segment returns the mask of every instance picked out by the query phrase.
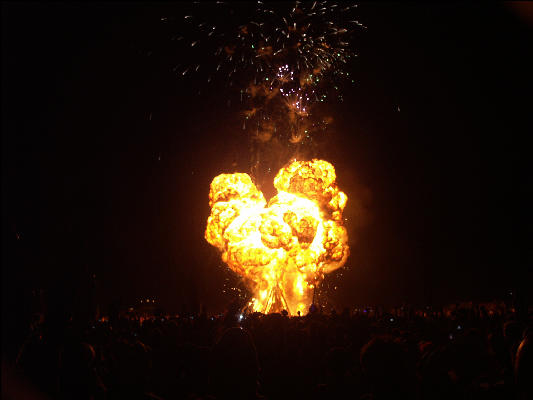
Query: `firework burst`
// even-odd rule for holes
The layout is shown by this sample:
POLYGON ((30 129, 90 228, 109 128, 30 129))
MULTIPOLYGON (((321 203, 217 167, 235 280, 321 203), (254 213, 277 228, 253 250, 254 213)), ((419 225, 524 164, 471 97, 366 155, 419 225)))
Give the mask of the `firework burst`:
POLYGON ((329 120, 318 112, 316 106, 332 98, 343 100, 339 89, 343 79, 352 79, 344 67, 355 54, 350 45, 353 34, 364 26, 353 16, 357 6, 353 4, 340 4, 323 1, 265 4, 261 2, 233 4, 222 2, 204 4, 195 2, 183 19, 182 35, 174 37, 185 62, 175 67, 176 75, 185 77, 195 75, 211 83, 216 78, 223 78, 228 86, 235 88, 242 104, 243 128, 258 142, 268 142, 274 137, 290 145, 312 142, 314 132, 324 129, 329 120))

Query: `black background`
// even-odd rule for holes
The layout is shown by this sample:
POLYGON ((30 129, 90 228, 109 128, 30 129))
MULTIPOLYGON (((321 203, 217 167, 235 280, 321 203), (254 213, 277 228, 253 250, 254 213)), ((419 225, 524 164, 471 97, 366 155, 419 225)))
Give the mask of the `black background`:
MULTIPOLYGON (((192 79, 182 79, 171 70, 182 56, 175 53, 170 38, 177 28, 162 21, 161 17, 183 18, 182 6, 167 4, 90 4, 2 3, 2 297, 4 321, 29 309, 32 289, 61 292, 67 302, 84 296, 94 273, 102 307, 114 301, 126 306, 148 296, 169 310, 177 310, 181 304, 205 303, 216 312, 232 298, 225 290, 236 281, 220 261, 218 253, 202 239, 207 218, 209 182, 221 172, 249 172, 249 138, 243 133, 235 106, 227 108, 228 93, 217 82, 210 88, 192 79)), ((337 305, 445 302, 501 298, 513 287, 529 292, 531 279, 531 153, 532 73, 531 8, 528 4, 361 4, 358 17, 367 27, 354 44, 358 57, 350 67, 356 83, 344 89, 344 103, 334 106, 334 123, 318 155, 336 165, 339 186, 350 196, 346 212, 352 252, 343 275, 327 278, 338 289, 328 295, 337 305)))

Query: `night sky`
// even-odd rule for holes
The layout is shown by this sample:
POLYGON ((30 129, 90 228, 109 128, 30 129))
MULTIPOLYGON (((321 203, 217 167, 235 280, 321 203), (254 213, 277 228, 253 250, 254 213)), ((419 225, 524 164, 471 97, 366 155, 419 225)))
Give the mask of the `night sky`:
MULTIPOLYGON (((112 302, 128 305, 146 297, 155 298, 165 309, 176 310, 183 304, 206 303, 213 312, 223 309, 232 296, 222 290, 238 281, 222 265, 219 255, 203 238, 209 208, 208 195, 211 178, 222 172, 250 172, 250 138, 242 131, 238 105, 227 105, 232 92, 217 81, 211 87, 193 79, 182 79, 171 70, 183 58, 170 39, 180 26, 163 22, 161 17, 183 18, 181 5, 74 4, 18 3, 2 3, 2 291, 3 319, 28 307, 32 290, 41 288, 59 293, 67 299, 83 296, 94 273, 102 307, 112 302)), ((345 211, 350 237, 351 255, 342 276, 331 276, 326 283, 338 288, 329 295, 337 305, 423 303, 439 304, 464 300, 502 299, 510 289, 530 290, 531 274, 532 210, 531 150, 533 81, 532 31, 533 21, 530 4, 432 4, 360 4, 359 18, 367 27, 352 45, 359 56, 348 67, 356 82, 344 88, 344 103, 329 106, 334 122, 313 155, 334 163, 340 188, 350 197, 345 211)), ((259 182, 269 194, 269 182, 259 182)))

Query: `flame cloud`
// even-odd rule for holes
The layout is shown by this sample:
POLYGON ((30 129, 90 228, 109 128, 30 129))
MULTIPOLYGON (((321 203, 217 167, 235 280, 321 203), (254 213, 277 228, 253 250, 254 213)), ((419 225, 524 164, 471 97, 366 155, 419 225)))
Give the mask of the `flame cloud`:
POLYGON ((206 240, 222 252, 222 260, 235 272, 244 278, 252 291, 253 297, 249 304, 253 310, 268 313, 285 309, 291 314, 305 311, 312 301, 314 288, 323 280, 325 274, 343 266, 349 254, 347 231, 343 224, 342 213, 347 201, 347 196, 337 188, 335 170, 332 164, 322 160, 295 161, 279 171, 274 180, 274 185, 279 193, 267 203, 263 195, 256 187, 249 175, 244 173, 222 174, 214 178, 211 184, 209 197, 211 210, 205 234, 206 240))

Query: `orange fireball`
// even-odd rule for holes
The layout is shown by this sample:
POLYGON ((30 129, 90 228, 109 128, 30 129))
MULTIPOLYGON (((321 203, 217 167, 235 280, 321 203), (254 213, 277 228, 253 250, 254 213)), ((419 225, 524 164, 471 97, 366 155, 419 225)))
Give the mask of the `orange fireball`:
POLYGON ((349 254, 346 230, 342 223, 342 213, 348 197, 337 187, 334 167, 328 162, 316 159, 311 161, 296 161, 279 171, 273 182, 279 193, 267 203, 262 193, 258 190, 247 173, 222 174, 214 178, 211 184, 209 197, 211 210, 205 234, 206 240, 221 251, 223 261, 234 271, 247 281, 254 295, 249 304, 253 310, 265 313, 286 309, 290 314, 303 313, 312 302, 313 290, 326 274, 344 265, 349 254))

